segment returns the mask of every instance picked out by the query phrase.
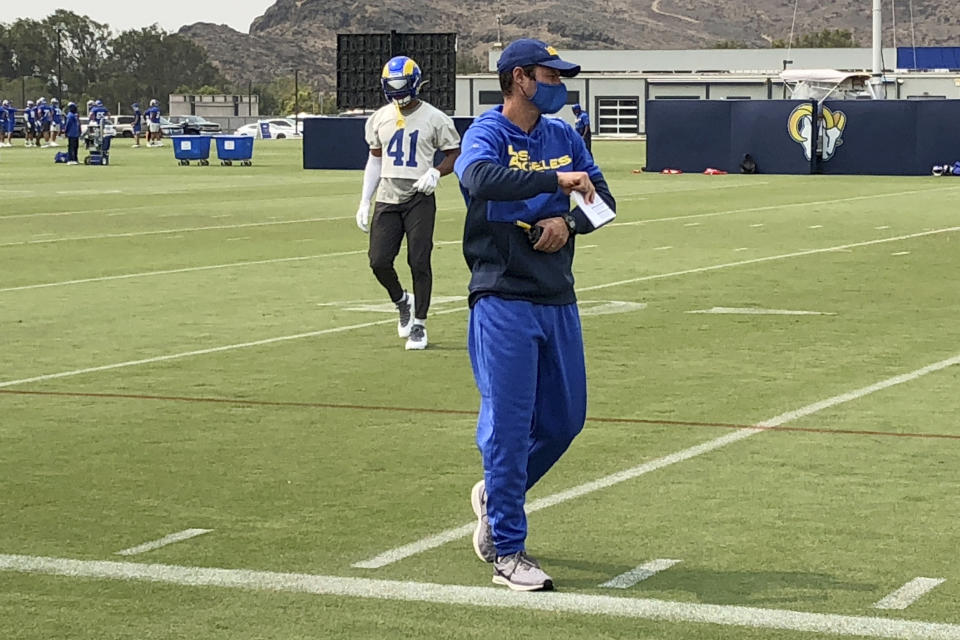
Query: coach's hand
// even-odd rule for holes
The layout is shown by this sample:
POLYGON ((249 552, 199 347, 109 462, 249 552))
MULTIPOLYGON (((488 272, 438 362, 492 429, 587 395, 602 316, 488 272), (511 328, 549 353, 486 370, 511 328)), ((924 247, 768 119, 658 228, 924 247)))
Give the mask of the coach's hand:
POLYGON ((559 186, 567 196, 573 191, 577 191, 582 193, 587 203, 592 203, 596 192, 595 187, 586 172, 564 172, 558 171, 556 175, 559 186))
POLYGON ((369 221, 370 201, 362 201, 359 206, 356 215, 356 222, 359 229, 366 233, 369 233, 369 221))
POLYGON ((569 229, 565 220, 561 217, 554 217, 541 220, 536 223, 536 226, 541 227, 543 231, 539 240, 533 247, 534 250, 550 253, 554 253, 558 251, 566 244, 569 239, 569 229))
POLYGON ((416 181, 413 186, 418 191, 423 193, 428 196, 434 193, 440 177, 440 172, 436 168, 432 167, 418 179, 416 181))

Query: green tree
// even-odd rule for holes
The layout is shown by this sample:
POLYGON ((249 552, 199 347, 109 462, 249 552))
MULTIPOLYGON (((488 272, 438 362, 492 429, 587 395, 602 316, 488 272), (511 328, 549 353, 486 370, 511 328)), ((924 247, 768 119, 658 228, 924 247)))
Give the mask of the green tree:
POLYGON ((209 61, 205 51, 188 39, 167 33, 157 26, 125 31, 114 37, 109 26, 65 10, 58 10, 43 20, 18 19, 11 24, 0 24, 0 85, 8 96, 35 98, 41 95, 55 95, 61 82, 65 87, 65 98, 81 103, 89 98, 102 100, 109 107, 156 98, 165 110, 168 95, 180 86, 201 87, 201 92, 221 93, 228 83, 209 61), (58 77, 58 67, 62 67, 62 78, 58 77))
POLYGON ((56 63, 55 41, 51 44, 43 24, 37 21, 28 19, 19 19, 6 29, 5 46, 8 50, 9 62, 8 68, 10 73, 7 77, 11 79, 24 78, 40 78, 44 84, 52 80, 51 74, 55 71, 56 63))
POLYGON ((456 73, 461 74, 472 74, 481 73, 484 71, 484 67, 479 58, 470 54, 466 55, 458 55, 456 59, 456 73))
POLYGON ((720 40, 715 43, 712 47, 714 49, 746 49, 751 47, 746 42, 737 40, 720 40))
MULTIPOLYGON (((795 48, 853 48, 858 46, 852 31, 848 29, 825 29, 819 32, 801 35, 792 45, 795 48)), ((771 48, 788 48, 789 43, 785 40, 779 39, 771 42, 771 48)))

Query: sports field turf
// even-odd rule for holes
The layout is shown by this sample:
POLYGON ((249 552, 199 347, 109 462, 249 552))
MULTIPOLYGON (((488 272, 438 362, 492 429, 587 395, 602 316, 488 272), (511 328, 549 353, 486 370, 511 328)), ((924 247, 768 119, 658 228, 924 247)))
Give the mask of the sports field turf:
POLYGON ((529 548, 558 584, 556 593, 516 594, 490 584, 490 570, 471 551, 469 490, 481 472, 473 435, 477 398, 466 351, 466 271, 459 244, 464 208, 453 176, 440 186, 429 350, 405 353, 389 303, 366 265, 365 236, 354 227, 360 172, 304 172, 297 141, 257 144, 253 167, 178 167, 169 148, 132 150, 118 143, 110 167, 54 166, 51 150, 0 149, 0 640, 423 638, 651 638, 780 640, 847 636, 960 639, 960 288, 960 183, 947 178, 644 175, 640 142, 597 142, 594 149, 619 204, 618 223, 577 241, 576 273, 585 335, 590 393, 589 421, 569 452, 532 492, 529 548), (643 580, 635 568, 659 560, 679 561, 643 580), (181 541, 144 551, 136 547, 190 529, 181 541))

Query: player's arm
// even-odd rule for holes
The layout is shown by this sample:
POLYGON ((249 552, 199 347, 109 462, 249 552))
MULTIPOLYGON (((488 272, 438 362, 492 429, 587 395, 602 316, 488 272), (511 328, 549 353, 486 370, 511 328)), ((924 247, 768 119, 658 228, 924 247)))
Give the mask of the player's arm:
POLYGON ((533 171, 513 170, 493 162, 477 161, 466 167, 460 176, 460 182, 472 197, 492 201, 508 201, 525 200, 543 193, 554 193, 559 187, 557 171, 537 172, 533 171))
POLYGON ((443 159, 439 165, 437 165, 436 169, 441 177, 449 174, 453 172, 455 163, 460 154, 460 147, 442 150, 445 155, 443 159))

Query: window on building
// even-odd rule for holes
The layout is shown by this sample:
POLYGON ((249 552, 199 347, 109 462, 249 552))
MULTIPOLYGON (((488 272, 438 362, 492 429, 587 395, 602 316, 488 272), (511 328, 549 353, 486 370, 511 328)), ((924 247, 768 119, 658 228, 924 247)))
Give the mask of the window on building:
POLYGON ((595 120, 595 131, 598 135, 611 134, 626 134, 635 135, 639 133, 639 99, 635 97, 597 97, 597 112, 595 120))
POLYGON ((483 90, 479 91, 478 102, 481 105, 495 105, 502 104, 503 100, 502 94, 499 90, 495 91, 486 91, 483 90))

